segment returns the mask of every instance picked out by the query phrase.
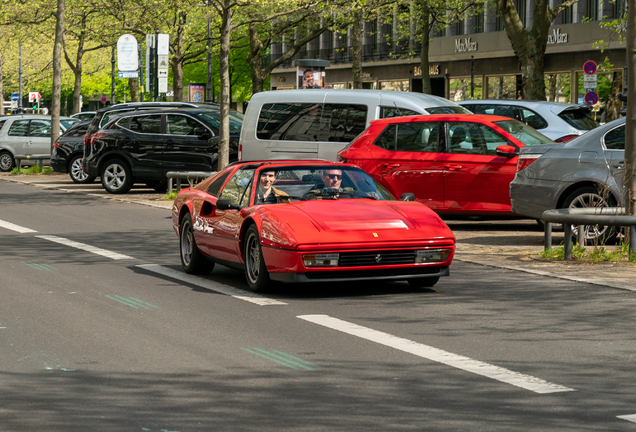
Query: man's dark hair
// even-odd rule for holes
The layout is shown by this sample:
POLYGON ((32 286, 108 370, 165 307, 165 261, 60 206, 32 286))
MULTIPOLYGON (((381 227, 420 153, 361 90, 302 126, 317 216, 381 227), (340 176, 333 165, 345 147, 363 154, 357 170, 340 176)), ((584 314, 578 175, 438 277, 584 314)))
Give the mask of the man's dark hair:
POLYGON ((313 70, 311 69, 306 69, 303 73, 304 76, 307 72, 312 72, 313 74, 313 70))

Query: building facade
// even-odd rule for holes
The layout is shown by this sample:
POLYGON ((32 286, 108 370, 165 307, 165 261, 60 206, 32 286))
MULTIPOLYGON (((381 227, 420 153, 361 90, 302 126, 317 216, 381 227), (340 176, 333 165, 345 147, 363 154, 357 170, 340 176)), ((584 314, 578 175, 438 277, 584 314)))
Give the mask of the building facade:
MULTIPOLYGON (((429 72, 431 77, 432 93, 455 101, 471 99, 510 99, 523 98, 520 65, 495 10, 487 7, 483 12, 456 23, 431 36, 429 56, 429 72)), ((618 34, 600 24, 623 15, 624 3, 620 0, 613 3, 600 0, 580 0, 557 16, 550 29, 545 59, 546 92, 549 100, 577 103, 581 103, 585 94, 583 83, 583 64, 590 59, 600 64, 607 58, 611 66, 599 72, 598 89, 601 100, 607 100, 613 86, 622 89, 623 70, 626 60, 626 43, 620 41, 618 34), (604 41, 604 51, 594 45, 597 41, 604 41)), ((421 92, 420 43, 413 38, 399 41, 394 33, 395 25, 386 24, 387 19, 379 19, 375 23, 365 23, 362 41, 362 69, 364 88, 421 92)), ((325 69, 324 84, 333 88, 352 87, 351 40, 349 35, 338 35, 326 32, 299 52, 294 60, 274 70, 271 76, 271 90, 296 88, 297 76, 297 65, 308 59, 321 59, 330 62, 325 69)), ((534 0, 514 0, 525 28, 531 28, 534 9, 534 0)), ((286 49, 286 43, 272 45, 271 59, 278 58, 286 49)), ((551 0, 551 8, 557 0, 551 0)))

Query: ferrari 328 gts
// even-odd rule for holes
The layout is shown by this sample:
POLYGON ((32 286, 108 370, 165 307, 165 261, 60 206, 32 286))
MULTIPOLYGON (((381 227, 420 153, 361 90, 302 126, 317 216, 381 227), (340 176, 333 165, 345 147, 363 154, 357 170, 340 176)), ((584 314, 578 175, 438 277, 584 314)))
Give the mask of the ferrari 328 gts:
POLYGON ((184 271, 191 274, 205 274, 210 272, 216 263, 244 270, 249 288, 254 291, 263 291, 271 281, 290 282, 327 282, 373 280, 405 280, 415 287, 431 287, 443 276, 447 276, 454 255, 455 237, 446 224, 428 207, 414 200, 413 193, 404 193, 398 201, 376 181, 355 165, 316 160, 300 161, 270 161, 233 163, 194 187, 182 190, 176 197, 172 210, 172 222, 180 241, 180 255, 184 271))

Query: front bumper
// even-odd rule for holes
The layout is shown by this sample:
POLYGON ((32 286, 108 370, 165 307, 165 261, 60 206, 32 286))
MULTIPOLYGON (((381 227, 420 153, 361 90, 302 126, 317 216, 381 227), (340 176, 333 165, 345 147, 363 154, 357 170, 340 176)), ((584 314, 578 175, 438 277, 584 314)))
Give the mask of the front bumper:
POLYGON ((401 280, 427 278, 446 276, 450 274, 449 267, 427 267, 416 267, 373 270, 340 270, 325 272, 283 273, 270 273, 269 275, 272 280, 289 283, 339 282, 352 281, 379 280, 389 281, 392 280, 401 280))

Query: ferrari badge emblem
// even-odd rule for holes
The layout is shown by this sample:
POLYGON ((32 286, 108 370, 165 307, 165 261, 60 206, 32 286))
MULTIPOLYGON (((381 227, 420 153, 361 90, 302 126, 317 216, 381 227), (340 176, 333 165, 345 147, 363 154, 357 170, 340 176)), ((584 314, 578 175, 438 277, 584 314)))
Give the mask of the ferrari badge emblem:
POLYGON ((378 234, 377 233, 373 233, 374 238, 375 237, 378 237, 378 234))
POLYGON ((376 255, 375 259, 376 263, 380 264, 379 263, 381 262, 382 258, 382 257, 379 253, 378 255, 376 255))

